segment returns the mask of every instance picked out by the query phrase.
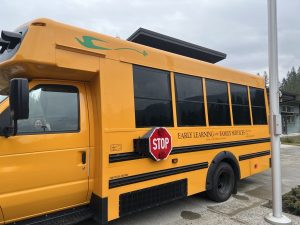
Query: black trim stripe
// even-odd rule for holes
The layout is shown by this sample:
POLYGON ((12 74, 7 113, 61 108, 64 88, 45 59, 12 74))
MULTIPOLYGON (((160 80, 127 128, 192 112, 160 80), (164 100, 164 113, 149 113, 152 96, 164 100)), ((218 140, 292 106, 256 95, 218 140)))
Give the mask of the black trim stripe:
POLYGON ((200 163, 186 166, 178 167, 170 169, 163 170, 147 173, 132 176, 111 180, 109 182, 109 189, 114 188, 131 184, 145 181, 159 178, 173 175, 186 172, 208 168, 208 162, 202 162, 204 163, 200 163))
MULTIPOLYGON (((263 143, 270 142, 270 138, 263 138, 259 139, 255 139, 238 141, 230 142, 214 143, 210 144, 198 145, 188 146, 178 147, 174 147, 171 153, 172 154, 177 154, 194 152, 199 151, 210 150, 222 148, 233 147, 246 145, 263 143)), ((129 153, 114 154, 109 156, 109 162, 112 163, 139 159, 146 158, 145 156, 141 156, 134 152, 127 152, 129 153)))
POLYGON ((259 157, 266 156, 271 154, 270 150, 266 150, 268 151, 263 151, 255 153, 247 154, 239 156, 239 161, 241 161, 245 160, 259 157))
POLYGON ((197 151, 209 150, 223 148, 233 147, 246 145, 255 144, 261 143, 270 142, 270 138, 265 138, 261 139, 244 140, 240 141, 228 142, 217 143, 211 144, 199 145, 180 147, 174 147, 171 154, 175 154, 186 153, 197 151))
POLYGON ((114 154, 109 156, 109 162, 112 163, 126 161, 139 159, 146 158, 145 156, 142 156, 134 152, 127 152, 129 153, 114 154))

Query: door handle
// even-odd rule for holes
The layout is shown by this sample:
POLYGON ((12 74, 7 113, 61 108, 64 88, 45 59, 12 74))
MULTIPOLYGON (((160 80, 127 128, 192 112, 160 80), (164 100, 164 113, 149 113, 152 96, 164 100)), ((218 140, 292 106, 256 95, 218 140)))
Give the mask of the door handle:
POLYGON ((82 164, 86 164, 86 151, 82 151, 81 160, 82 158, 82 164))

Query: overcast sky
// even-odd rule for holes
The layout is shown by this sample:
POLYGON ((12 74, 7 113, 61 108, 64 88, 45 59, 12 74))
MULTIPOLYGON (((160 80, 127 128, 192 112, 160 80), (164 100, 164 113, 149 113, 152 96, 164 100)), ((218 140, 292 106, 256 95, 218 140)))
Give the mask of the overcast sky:
MULTIPOLYGON (((218 64, 252 73, 262 73, 268 71, 267 28, 267 0, 139 0, 50 0, 45 1, 39 0, 1 0, 0 29, 7 30, 13 30, 20 25, 35 18, 45 17, 98 32, 126 39, 137 29, 141 27, 226 53, 228 58, 218 64)), ((292 66, 300 67, 300 0, 277 0, 278 16, 279 64, 280 80, 292 66)))

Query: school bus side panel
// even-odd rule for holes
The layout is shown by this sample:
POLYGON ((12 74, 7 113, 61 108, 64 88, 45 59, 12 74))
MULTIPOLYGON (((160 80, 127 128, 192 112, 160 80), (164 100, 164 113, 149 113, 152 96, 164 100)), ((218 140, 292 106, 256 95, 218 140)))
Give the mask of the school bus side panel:
MULTIPOLYGON (((93 193, 100 197, 104 197, 103 190, 103 177, 106 172, 104 164, 105 152, 102 148, 103 137, 102 136, 102 119, 101 94, 100 79, 103 72, 100 68, 100 72, 90 81, 88 85, 90 92, 88 95, 89 103, 88 101, 89 107, 90 129, 91 155, 90 168, 90 185, 89 194, 93 193)), ((103 59, 99 59, 101 65, 103 59)))
POLYGON ((101 75, 101 91, 103 95, 102 99, 103 99, 102 105, 103 109, 103 122, 104 132, 113 131, 116 129, 120 130, 125 129, 135 128, 134 107, 133 82, 132 68, 132 64, 125 63, 118 61, 106 59, 107 60, 103 60, 103 72, 101 75))

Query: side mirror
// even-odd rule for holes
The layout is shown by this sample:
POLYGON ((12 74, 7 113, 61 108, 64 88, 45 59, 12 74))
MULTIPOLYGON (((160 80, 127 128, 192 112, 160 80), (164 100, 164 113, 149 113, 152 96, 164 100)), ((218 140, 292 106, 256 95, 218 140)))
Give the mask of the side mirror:
POLYGON ((29 94, 28 81, 27 79, 19 78, 15 78, 10 81, 9 98, 11 117, 14 122, 14 134, 18 133, 17 132, 17 120, 24 119, 28 119, 29 115, 29 94))

